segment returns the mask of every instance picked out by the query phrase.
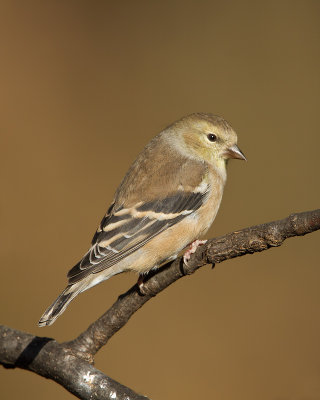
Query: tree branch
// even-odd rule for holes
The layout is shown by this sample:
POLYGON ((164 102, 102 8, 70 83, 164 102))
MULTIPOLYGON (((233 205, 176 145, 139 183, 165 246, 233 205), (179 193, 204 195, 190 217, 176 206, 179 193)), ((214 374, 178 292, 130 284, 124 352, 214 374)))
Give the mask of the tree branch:
POLYGON ((293 214, 284 219, 251 227, 234 232, 218 238, 208 240, 206 244, 198 248, 196 252, 191 258, 187 267, 181 257, 163 266, 160 270, 150 273, 144 285, 144 291, 146 295, 141 296, 137 284, 119 298, 105 313, 74 340, 65 344, 75 351, 93 357, 100 348, 105 345, 114 334, 125 325, 132 315, 149 300, 177 280, 193 273, 199 268, 207 264, 221 263, 225 260, 269 249, 271 247, 276 247, 281 245, 285 239, 295 236, 300 236, 320 229, 320 209, 313 211, 293 214))
POLYGON ((52 339, 43 337, 39 337, 4 326, 0 326, 0 363, 6 368, 20 368, 32 371, 46 378, 52 379, 61 385, 70 392, 80 399, 105 400, 117 399, 124 400, 148 400, 148 398, 134 392, 130 389, 111 379, 95 368, 91 364, 84 360, 73 355, 67 347, 58 343, 52 339))
POLYGON ((181 257, 148 275, 144 284, 144 296, 139 291, 136 284, 129 291, 119 297, 109 310, 105 313, 74 340, 60 344, 52 339, 38 337, 6 327, 0 327, 0 362, 3 366, 13 368, 18 367, 30 370, 40 375, 54 380, 81 399, 110 399, 114 398, 130 400, 143 399, 148 399, 135 393, 130 389, 116 382, 96 369, 92 365, 96 353, 117 331, 123 327, 134 313, 148 301, 171 284, 186 275, 192 274, 199 268, 207 264, 219 263, 229 259, 261 251, 280 246, 287 238, 304 235, 320 229, 320 210, 293 214, 285 219, 251 227, 225 235, 219 238, 208 240, 206 244, 200 247, 192 257, 187 265, 183 264, 181 257))

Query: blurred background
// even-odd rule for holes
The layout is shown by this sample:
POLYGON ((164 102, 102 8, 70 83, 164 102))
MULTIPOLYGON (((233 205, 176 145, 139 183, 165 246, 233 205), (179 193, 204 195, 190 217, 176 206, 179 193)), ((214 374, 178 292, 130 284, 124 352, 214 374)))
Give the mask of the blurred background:
MULTIPOLYGON (((28 332, 65 341, 78 335, 136 281, 135 274, 121 274, 79 296, 53 326, 40 329, 35 325, 44 310, 66 285, 66 273, 88 249, 93 234, 127 168, 148 141, 168 124, 191 112, 204 111, 224 116, 238 132, 240 146, 249 162, 230 161, 223 203, 208 238, 252 225, 286 217, 291 213, 319 208, 319 70, 320 1, 316 0, 294 1, 121 1, 31 1, 1 0, 0 5, 0 65, 1 203, 0 218, 1 252, 0 309, 1 323, 28 332)), ((291 239, 280 248, 226 262, 212 270, 209 266, 173 285, 142 308, 96 357, 96 367, 116 380, 153 399, 290 400, 320 400, 320 335, 319 246, 320 232, 303 237, 291 239)), ((3 399, 73 399, 72 395, 53 382, 26 371, 0 369, 1 395, 3 399)))

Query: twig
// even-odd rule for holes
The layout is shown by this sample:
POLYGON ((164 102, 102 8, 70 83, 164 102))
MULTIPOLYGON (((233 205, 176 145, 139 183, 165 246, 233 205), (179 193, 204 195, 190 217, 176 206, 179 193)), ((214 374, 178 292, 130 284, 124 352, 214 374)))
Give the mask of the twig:
POLYGON ((225 260, 261 251, 280 246, 287 238, 304 235, 320 229, 320 209, 312 211, 294 214, 284 219, 263 224, 243 229, 218 238, 208 240, 206 244, 200 247, 192 257, 187 266, 182 264, 182 258, 178 258, 151 275, 144 285, 144 290, 147 294, 142 297, 136 284, 118 299, 101 317, 90 325, 87 330, 82 333, 72 341, 65 344, 77 353, 84 354, 92 358, 100 348, 105 345, 114 334, 125 325, 132 315, 149 300, 177 280, 186 275, 192 274, 199 268, 207 264, 220 263, 225 260))
POLYGON ((74 340, 60 344, 52 339, 34 336, 0 325, 0 364, 7 368, 13 368, 17 367, 27 369, 45 377, 56 381, 80 399, 107 400, 116 398, 122 400, 140 400, 148 398, 137 394, 130 389, 116 382, 93 367, 94 356, 99 350, 117 331, 123 327, 134 313, 148 301, 171 284, 186 275, 192 274, 199 268, 205 265, 219 263, 229 259, 261 251, 280 246, 287 238, 304 235, 320 229, 320 209, 313 211, 293 214, 285 219, 255 226, 231 233, 219 238, 209 240, 205 245, 201 246, 191 258, 187 266, 182 263, 182 257, 167 264, 157 271, 149 274, 148 278, 144 284, 145 295, 140 294, 136 284, 112 305, 109 310, 105 313, 74 340))

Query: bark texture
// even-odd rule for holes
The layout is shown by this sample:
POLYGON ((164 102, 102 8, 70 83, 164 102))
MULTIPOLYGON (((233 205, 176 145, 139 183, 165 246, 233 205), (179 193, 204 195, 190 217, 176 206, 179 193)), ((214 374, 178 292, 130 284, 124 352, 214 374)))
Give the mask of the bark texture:
POLYGON ((100 399, 139 400, 148 398, 138 394, 105 375, 93 366, 94 356, 121 327, 125 325, 133 314, 149 300, 177 280, 193 273, 199 268, 207 264, 214 265, 229 259, 266 250, 272 247, 278 247, 288 238, 307 234, 320 229, 320 209, 312 211, 294 214, 284 219, 243 229, 218 238, 208 240, 206 244, 198 248, 195 254, 191 258, 187 265, 183 264, 182 257, 163 266, 161 269, 149 274, 144 284, 144 295, 140 293, 136 284, 118 299, 105 313, 74 340, 63 343, 58 343, 53 339, 35 336, 4 326, 0 326, 0 363, 6 368, 20 368, 27 369, 47 378, 54 380, 80 399, 100 399))

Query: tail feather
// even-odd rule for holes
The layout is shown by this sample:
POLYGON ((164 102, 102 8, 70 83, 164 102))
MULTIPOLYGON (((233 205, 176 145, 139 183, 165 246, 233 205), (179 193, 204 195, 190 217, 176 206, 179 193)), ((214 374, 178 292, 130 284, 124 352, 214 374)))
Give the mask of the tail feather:
POLYGON ((65 289, 53 303, 49 306, 40 319, 38 323, 38 326, 42 327, 50 325, 63 313, 71 301, 81 292, 86 289, 88 283, 87 279, 85 279, 72 285, 68 285, 65 289))

